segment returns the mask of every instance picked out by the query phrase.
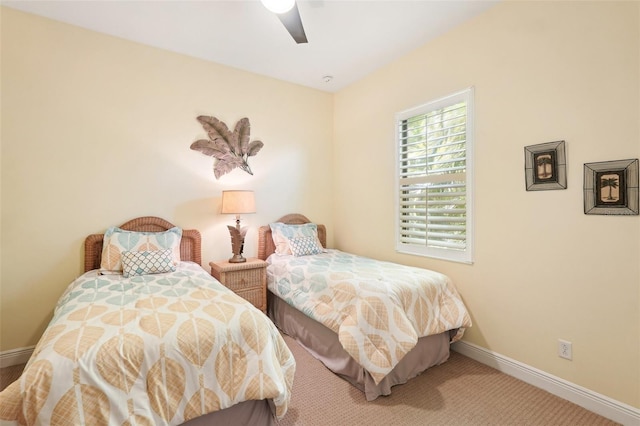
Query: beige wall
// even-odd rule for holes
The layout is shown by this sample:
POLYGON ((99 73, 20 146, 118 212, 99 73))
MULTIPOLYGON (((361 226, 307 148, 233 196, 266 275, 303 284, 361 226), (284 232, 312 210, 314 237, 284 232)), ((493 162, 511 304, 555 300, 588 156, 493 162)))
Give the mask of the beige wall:
POLYGON ((506 2, 338 93, 335 102, 335 152, 334 237, 337 248, 442 271, 453 277, 471 311, 475 326, 466 333, 465 340, 628 404, 640 408, 640 268, 640 217, 583 215, 583 163, 640 157, 640 2, 506 2), (471 86, 475 86, 476 248, 475 264, 470 266, 395 253, 394 249, 394 113, 471 86), (568 158, 568 190, 526 192, 524 178, 524 146, 565 139, 568 158), (573 341, 573 362, 557 357, 557 339, 573 341))
POLYGON ((245 253, 255 255, 255 227, 294 210, 328 225, 334 246, 361 254, 444 271, 455 280, 475 320, 465 340, 640 408, 640 218, 589 216, 582 214, 582 164, 588 162, 640 157, 640 7, 639 3, 506 2, 334 96, 109 37, 2 8, 2 180, 0 352, 34 344, 50 317, 52 306, 68 282, 81 272, 83 236, 141 215, 156 215, 203 232, 203 261, 229 257, 228 218, 218 215, 220 191, 245 187, 256 191, 259 212, 243 219, 251 228, 245 253), (476 263, 471 266, 396 254, 393 233, 394 113, 469 86, 476 87, 476 263), (195 118, 199 114, 215 115, 232 125, 243 116, 251 118, 252 138, 265 141, 265 148, 250 162, 256 176, 237 171, 216 181, 211 173, 212 160, 188 149, 192 141, 205 135, 195 118), (561 139, 567 142, 569 189, 562 191, 525 192, 523 146, 561 139), (573 341, 574 361, 565 361, 555 355, 557 338, 573 341))
POLYGON ((331 151, 333 100, 332 95, 114 38, 9 9, 1 8, 2 65, 1 263, 0 352, 35 344, 50 319, 55 302, 72 279, 81 273, 84 237, 142 215, 160 216, 182 227, 202 230, 203 262, 231 257, 231 247, 227 224, 234 224, 234 217, 218 214, 222 189, 255 189, 258 213, 244 216, 243 224, 250 226, 244 255, 256 256, 257 227, 290 212, 309 212, 317 220, 331 223, 331 151), (192 142, 207 135, 195 117, 203 114, 216 116, 231 126, 246 115, 251 121, 251 137, 265 142, 263 150, 249 161, 255 176, 236 170, 216 181, 213 175, 213 159, 188 148, 192 142))

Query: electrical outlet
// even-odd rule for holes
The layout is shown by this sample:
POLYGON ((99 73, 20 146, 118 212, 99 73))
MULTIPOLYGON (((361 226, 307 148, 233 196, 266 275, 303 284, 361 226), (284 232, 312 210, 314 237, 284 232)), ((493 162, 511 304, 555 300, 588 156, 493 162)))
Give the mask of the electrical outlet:
POLYGON ((572 360, 572 344, 571 342, 560 339, 558 341, 558 353, 559 357, 564 358, 570 360, 572 360))

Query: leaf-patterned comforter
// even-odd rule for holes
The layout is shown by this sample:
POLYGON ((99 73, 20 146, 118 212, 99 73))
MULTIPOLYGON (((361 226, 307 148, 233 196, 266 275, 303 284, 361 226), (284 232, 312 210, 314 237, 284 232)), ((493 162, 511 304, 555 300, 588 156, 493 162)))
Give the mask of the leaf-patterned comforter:
POLYGON ((453 340, 461 339, 465 327, 471 326, 471 320, 458 292, 448 277, 433 271, 379 261, 334 250, 312 256, 271 255, 268 260, 268 288, 289 304, 337 333, 339 340, 346 351, 371 374, 377 385, 416 344, 417 338, 459 328, 453 340))
POLYGON ((276 417, 282 417, 287 411, 295 369, 295 360, 274 325, 258 310, 214 279, 197 264, 182 261, 176 272, 128 278, 98 275, 96 271, 87 272, 72 283, 59 300, 52 319, 19 380, 0 393, 0 419, 16 424, 66 425, 71 424, 174 425, 204 414, 226 408, 246 400, 273 399, 276 417))

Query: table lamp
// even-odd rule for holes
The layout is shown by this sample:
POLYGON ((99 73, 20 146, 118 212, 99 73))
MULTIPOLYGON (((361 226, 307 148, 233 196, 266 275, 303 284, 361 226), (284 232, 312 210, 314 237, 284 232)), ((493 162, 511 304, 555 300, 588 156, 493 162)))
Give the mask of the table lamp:
POLYGON ((222 192, 222 203, 221 214, 236 214, 236 226, 227 226, 230 232, 231 237, 233 257, 228 260, 231 263, 240 263, 247 261, 242 255, 244 243, 244 239, 247 231, 247 227, 241 228, 240 223, 240 214, 255 213, 255 200, 253 191, 243 190, 230 190, 222 192))

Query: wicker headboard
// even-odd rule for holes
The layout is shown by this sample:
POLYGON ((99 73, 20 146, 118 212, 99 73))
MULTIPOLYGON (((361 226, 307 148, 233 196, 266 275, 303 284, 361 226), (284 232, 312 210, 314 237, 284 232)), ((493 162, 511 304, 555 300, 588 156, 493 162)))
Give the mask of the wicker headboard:
MULTIPOLYGON (((258 258, 265 260, 270 255, 275 252, 275 245, 273 241, 271 230, 269 225, 261 226, 258 230, 258 258)), ((277 220, 276 222, 281 222, 287 224, 299 224, 312 223, 308 218, 301 214, 289 214, 277 220)), ((323 247, 326 247, 326 226, 319 224, 317 225, 318 231, 318 237, 323 247)))
MULTIPOLYGON (((183 230, 180 246, 181 261, 192 261, 201 265, 201 236, 198 230, 183 230)), ((133 219, 119 226, 122 229, 132 231, 157 232, 163 232, 176 226, 161 218, 148 216, 133 219)), ((85 255, 84 268, 85 272, 91 270, 100 268, 104 234, 91 234, 85 240, 85 255)))

